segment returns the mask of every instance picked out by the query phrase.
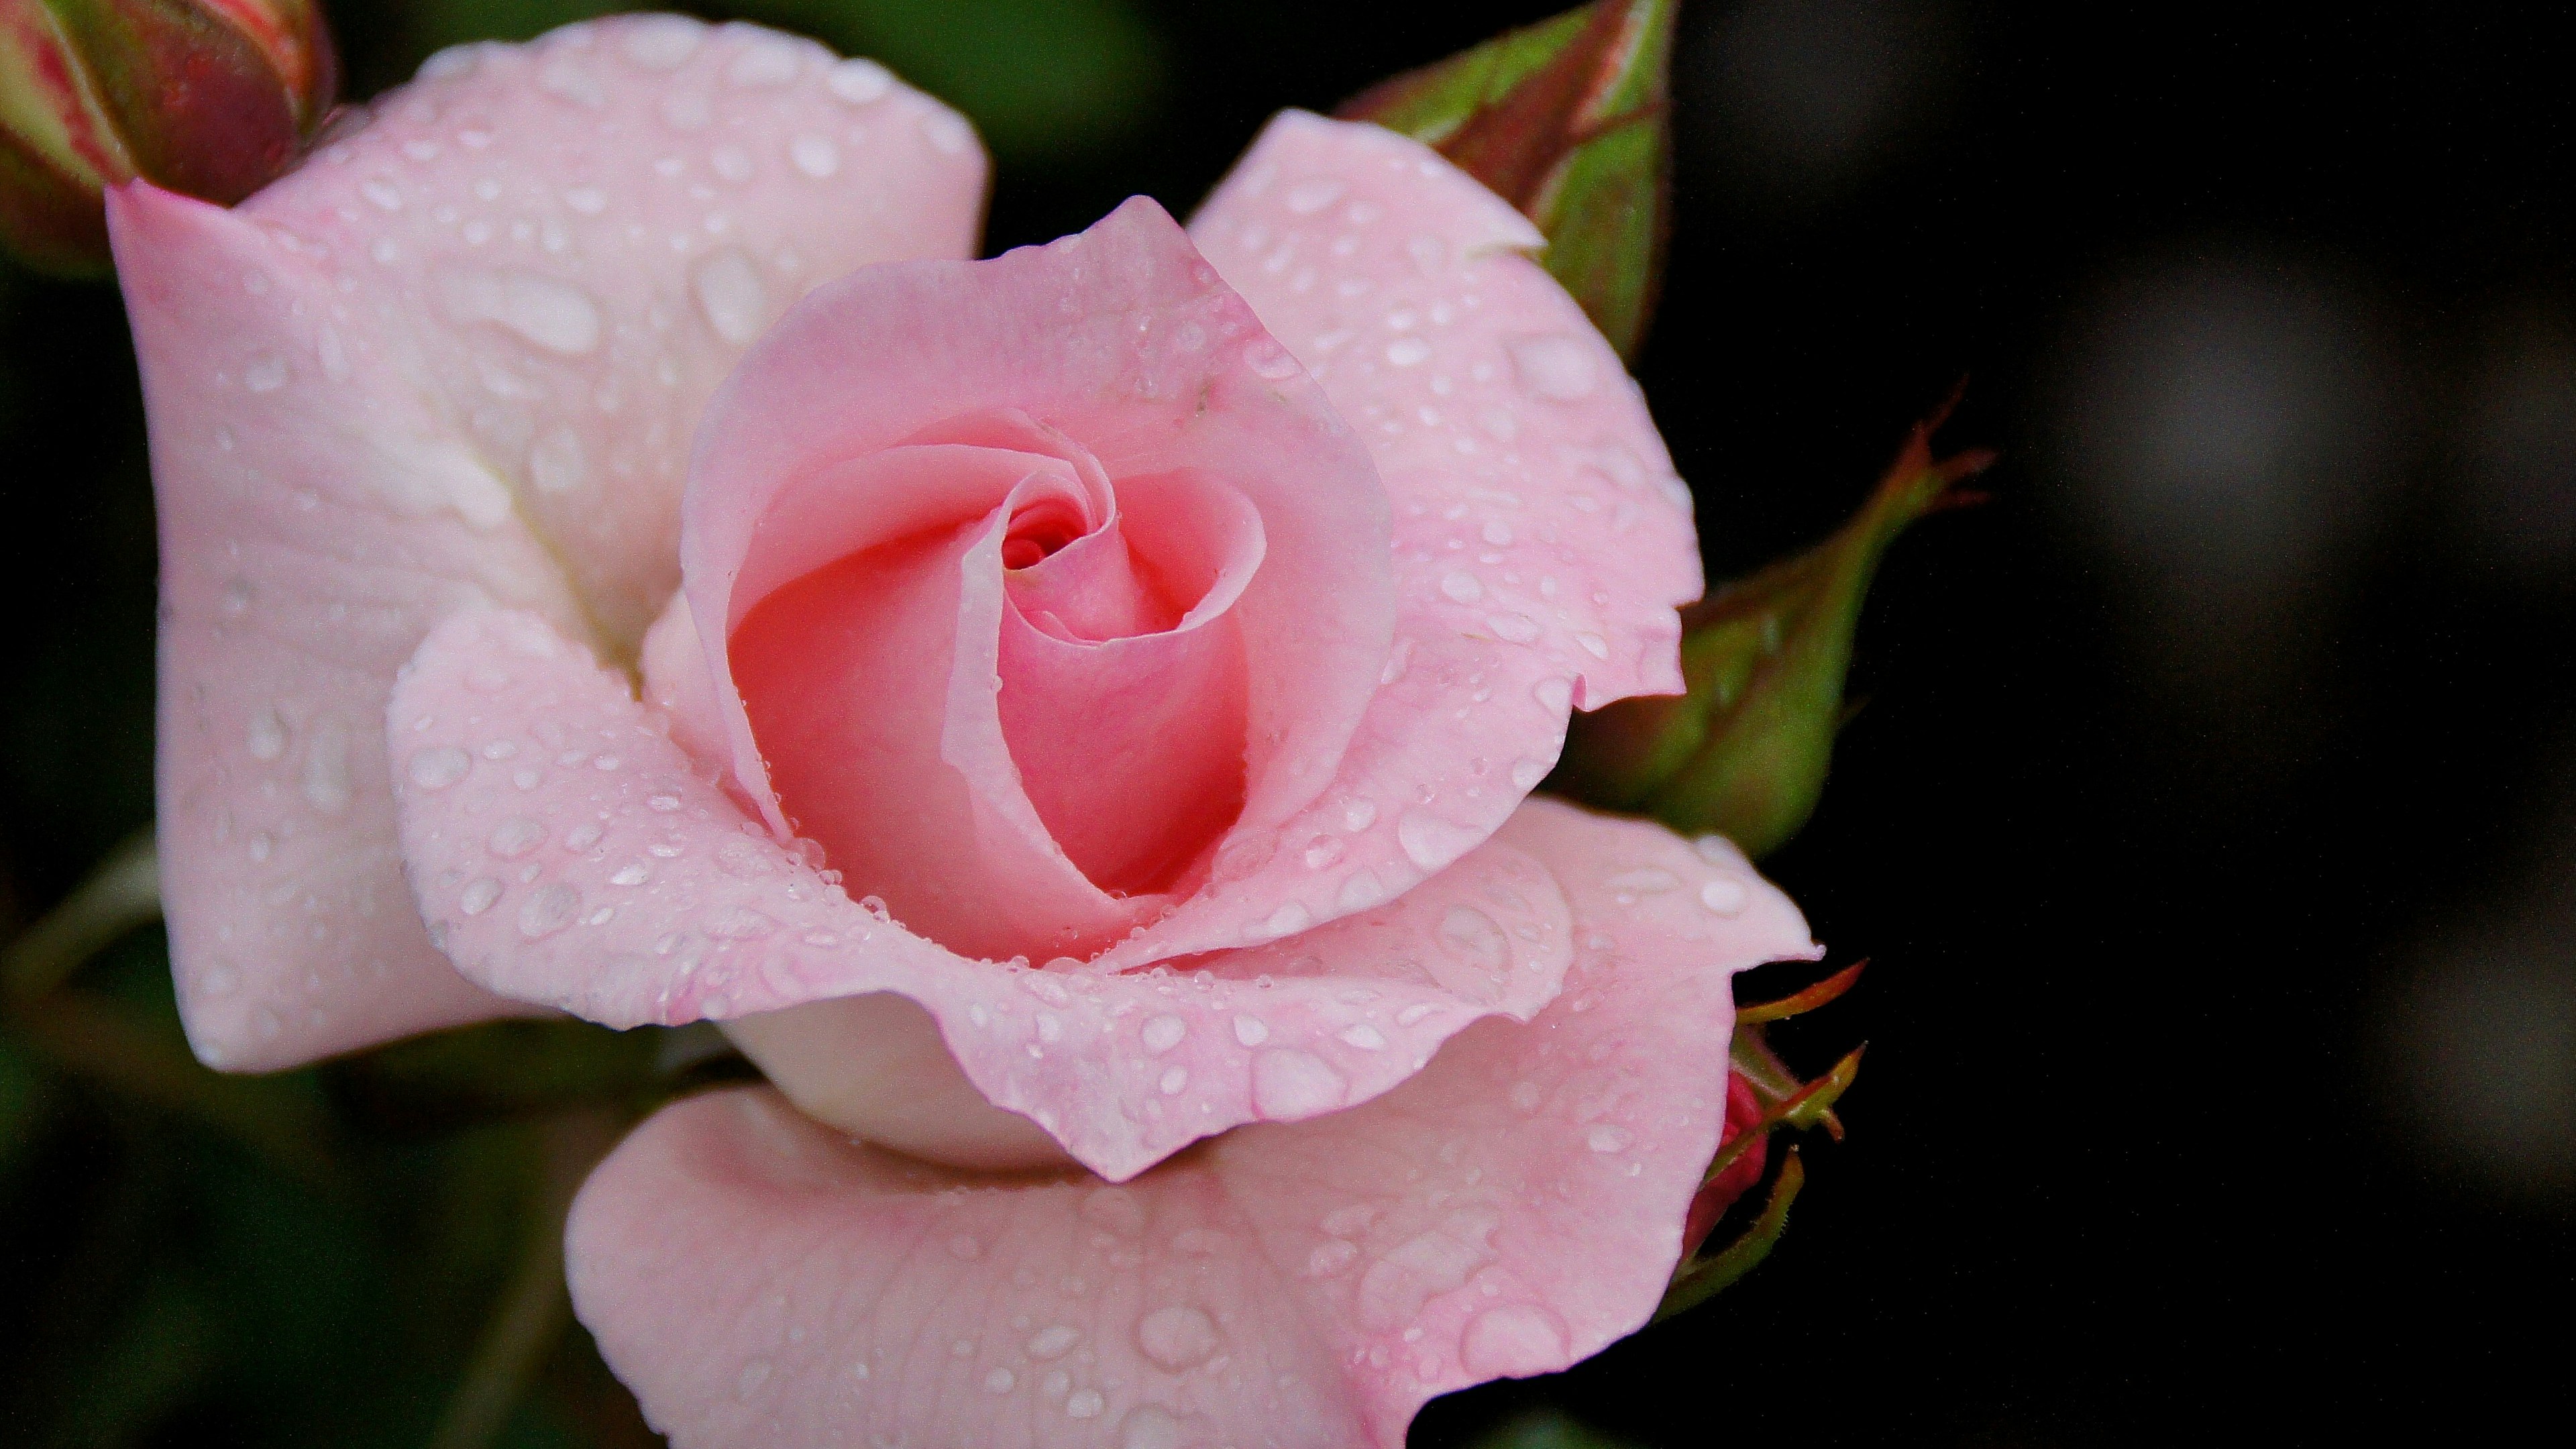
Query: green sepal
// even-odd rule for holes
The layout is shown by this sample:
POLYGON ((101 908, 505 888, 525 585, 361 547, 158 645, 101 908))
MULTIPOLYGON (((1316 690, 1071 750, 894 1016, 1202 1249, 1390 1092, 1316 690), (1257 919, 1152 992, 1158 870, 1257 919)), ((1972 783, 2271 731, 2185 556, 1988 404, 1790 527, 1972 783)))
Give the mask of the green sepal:
POLYGON ((1576 299, 1623 358, 1632 357, 1642 341, 1657 293, 1670 220, 1669 74, 1677 0, 1599 0, 1590 5, 1517 30, 1432 65, 1394 77, 1344 104, 1339 116, 1381 124, 1431 146, 1527 215, 1548 239, 1543 264, 1576 299))
POLYGON ((1762 1211, 1750 1226, 1722 1249, 1713 1253, 1702 1251, 1684 1260, 1676 1271, 1653 1320, 1658 1322, 1696 1306, 1737 1281, 1766 1259, 1785 1232, 1789 1210, 1804 1185, 1805 1171, 1794 1143, 1787 1150, 1762 1211))
POLYGON ((1916 428, 1893 468, 1856 517, 1817 547, 1721 588, 1683 613, 1682 665, 1687 694, 1626 700, 1575 718, 1555 785, 1597 806, 1651 814, 1684 833, 1721 833, 1757 859, 1786 842, 1808 821, 1821 795, 1843 711, 1844 686, 1863 599, 1886 547, 1915 520, 1960 498, 1955 485, 1989 465, 1994 455, 1979 450, 1935 462, 1929 446, 1938 416, 1916 428))

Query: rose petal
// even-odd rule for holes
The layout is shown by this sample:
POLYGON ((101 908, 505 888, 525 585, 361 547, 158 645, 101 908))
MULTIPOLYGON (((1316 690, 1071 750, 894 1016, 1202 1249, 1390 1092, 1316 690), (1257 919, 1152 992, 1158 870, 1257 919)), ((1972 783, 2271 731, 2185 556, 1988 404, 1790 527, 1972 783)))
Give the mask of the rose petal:
POLYGON ((1532 801, 1503 834, 1563 881, 1584 943, 1563 998, 1528 1025, 1492 1021, 1458 1036, 1421 1075, 1373 1103, 1297 1125, 1247 1127, 1120 1188, 1081 1178, 978 1178, 910 1162, 838 1139, 759 1090, 709 1094, 663 1110, 602 1164, 576 1203, 567 1239, 575 1304, 612 1365, 679 1449, 941 1440, 1003 1449, 1150 1445, 1397 1446, 1421 1403, 1470 1383, 1564 1368, 1641 1325, 1659 1301, 1725 1111, 1731 972, 1809 946, 1794 910, 1722 851, 1716 868, 1660 828, 1532 801), (1721 917, 1681 885, 1716 870, 1744 889, 1740 914, 1721 917), (1678 883, 1639 894, 1648 871, 1678 883))
POLYGON ((853 511, 871 515, 872 483, 909 454, 1022 460, 992 473, 980 520, 966 527, 866 548, 771 591, 737 626, 727 659, 782 803, 862 891, 883 897, 914 928, 968 954, 1061 953, 1124 931, 1157 903, 1112 899, 1068 859, 1032 807, 1004 737, 995 691, 1005 602, 1000 556, 1011 515, 1034 497, 1072 488, 1071 473, 1012 481, 1030 455, 948 446, 873 453, 848 474, 857 485, 838 494, 853 511))
POLYGON ((884 77, 867 61, 844 70, 815 43, 747 25, 712 26, 656 15, 566 27, 526 46, 480 45, 436 56, 414 83, 374 102, 366 125, 251 201, 247 209, 329 254, 363 291, 351 327, 407 336, 420 385, 445 398, 463 432, 566 562, 608 645, 631 651, 676 586, 679 498, 698 417, 745 347, 803 293, 869 262, 971 254, 979 225, 987 165, 964 122, 944 106, 900 84, 862 88, 854 105, 845 76, 884 77), (799 164, 829 152, 829 168, 799 164))
MULTIPOLYGON (((1139 198, 1081 235, 986 262, 875 268, 815 294, 749 356, 710 415, 690 491, 683 547, 686 587, 722 701, 735 696, 726 648, 760 597, 743 581, 765 569, 769 517, 781 501, 886 449, 936 437, 988 444, 997 410, 1014 410, 1096 458, 1107 480, 1134 480, 1140 499, 1154 482, 1214 481, 1247 499, 1260 516, 1264 555, 1227 612, 1252 666, 1243 707, 1249 739, 1242 818, 1248 829, 1276 821, 1314 798, 1375 689, 1391 624, 1384 501, 1365 455, 1303 375, 1157 206, 1139 198)), ((1031 869, 1016 848, 991 865, 970 851, 940 861, 947 888, 980 902, 1020 891, 1031 869)), ((731 717, 733 775, 778 831, 785 828, 749 717, 731 717)), ((1141 910, 1091 885, 1099 901, 1063 917, 1068 946, 1089 951, 1141 910)), ((977 803, 1016 835, 1022 808, 1002 799, 1003 761, 984 757, 962 767, 977 803)), ((886 851, 910 850, 911 820, 877 818, 886 851)), ((983 730, 989 707, 946 719, 944 731, 983 730)), ((960 923, 907 903, 944 940, 960 923)), ((1157 521, 1132 506, 1123 515, 1131 541, 1157 521)), ((906 728, 906 720, 881 711, 856 732, 906 728)), ((927 826, 931 839, 954 839, 961 825, 927 826)), ((1073 882, 1048 882, 1050 899, 1073 882)))
POLYGON ((1399 620, 1386 678, 1329 788, 1273 835, 1229 841, 1235 867, 1210 891, 1111 956, 1120 965, 1191 951, 1291 905, 1321 920, 1402 890, 1488 836, 1556 761, 1570 707, 1680 689, 1677 606, 1703 589, 1688 500, 1632 381, 1572 300, 1524 252, 1543 240, 1526 219, 1427 148, 1378 128, 1289 112, 1277 118, 1192 222, 1192 238, 1311 373, 1368 445, 1393 503, 1399 620))
POLYGON ((108 207, 146 391, 161 546, 161 627, 157 772, 162 890, 179 1001, 192 1044, 209 1065, 263 1071, 422 1030, 518 1011, 459 978, 429 943, 401 876, 383 729, 390 680, 434 620, 457 609, 498 602, 538 611, 572 632, 584 629, 582 610, 541 542, 512 509, 507 490, 450 432, 432 401, 406 386, 392 350, 354 328, 326 343, 344 303, 323 266, 236 214, 139 183, 109 195, 108 207), (336 357, 334 381, 316 358, 336 357))
POLYGON ((1130 482, 1129 520, 1118 532, 1096 533, 1026 572, 1055 574, 1014 595, 1002 622, 997 703, 1010 754, 1036 812, 1068 858, 1101 887, 1139 896, 1188 888, 1184 874, 1239 817, 1244 800, 1247 681, 1243 645, 1229 606, 1256 575, 1264 554, 1261 517, 1239 493, 1211 479, 1186 477, 1130 482), (1185 614, 1147 633, 1132 626, 1141 603, 1111 604, 1104 596, 1144 592, 1124 567, 1130 531, 1143 535, 1147 555, 1180 575, 1165 611, 1187 600, 1185 614), (1077 551, 1078 579, 1055 566, 1077 551), (1108 618, 1128 614, 1131 628, 1111 630, 1108 618), (1111 568, 1091 561, 1115 548, 1111 568))
POLYGON ((863 908, 765 831, 666 736, 623 681, 531 615, 494 613, 450 620, 425 641, 391 703, 403 843, 420 911, 462 972, 497 991, 616 1026, 732 1018, 884 991, 908 997, 932 1013, 964 1073, 989 1101, 1033 1119, 1087 1167, 1125 1178, 1194 1140, 1248 1120, 1298 1120, 1369 1099, 1419 1069, 1439 1043, 1483 1015, 1526 1018, 1555 996, 1568 950, 1562 903, 1547 875, 1509 845, 1494 843, 1392 904, 1325 927, 1282 915, 1181 973, 1038 969, 964 959, 863 908))
POLYGON ((674 583, 680 469, 699 408, 740 347, 727 335, 812 282, 869 261, 969 251, 981 205, 984 165, 962 120, 867 68, 835 72, 803 41, 666 19, 581 26, 529 47, 485 46, 439 58, 295 173, 228 214, 136 184, 108 198, 150 411, 164 578, 159 757, 164 884, 182 1012, 203 1059, 237 1069, 271 1068, 514 1009, 458 978, 428 943, 401 877, 381 730, 393 673, 438 618, 491 602, 538 610, 573 635, 627 651, 674 583), (828 182, 793 167, 792 149, 808 136, 829 141, 839 158, 828 182), (704 131, 673 129, 685 97, 707 101, 704 131), (737 85, 778 71, 760 56, 794 60, 784 86, 737 85), (745 186, 723 179, 737 150, 754 168, 745 186))

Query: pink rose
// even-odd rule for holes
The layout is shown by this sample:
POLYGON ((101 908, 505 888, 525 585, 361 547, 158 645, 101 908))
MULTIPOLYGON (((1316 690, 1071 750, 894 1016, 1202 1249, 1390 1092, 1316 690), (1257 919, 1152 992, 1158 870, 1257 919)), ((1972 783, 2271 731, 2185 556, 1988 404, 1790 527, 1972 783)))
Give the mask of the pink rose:
POLYGON ((147 387, 163 532, 161 834, 174 960, 191 1037, 210 1064, 263 1070, 499 1013, 559 1009, 615 1026, 719 1020, 777 1085, 684 1100, 645 1123, 584 1189, 569 1231, 574 1298, 613 1364, 678 1444, 1396 1444, 1422 1401, 1481 1379, 1559 1369, 1639 1326, 1657 1304, 1726 1114, 1731 972, 1813 950, 1799 914, 1728 846, 1524 798, 1557 757, 1570 708, 1679 688, 1674 608, 1701 588, 1688 499, 1619 360, 1527 253, 1541 241, 1521 215, 1425 149, 1377 128, 1284 114, 1185 231, 1140 198, 1074 238, 972 262, 986 166, 964 121, 870 65, 756 29, 654 16, 441 56, 288 177, 229 213, 136 183, 113 196, 111 220, 147 387))

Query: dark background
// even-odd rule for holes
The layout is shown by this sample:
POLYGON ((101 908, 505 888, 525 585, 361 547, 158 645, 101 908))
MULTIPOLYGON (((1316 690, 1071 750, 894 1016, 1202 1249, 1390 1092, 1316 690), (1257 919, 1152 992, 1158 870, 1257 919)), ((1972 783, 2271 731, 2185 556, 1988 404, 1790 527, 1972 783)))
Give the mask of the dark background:
MULTIPOLYGON (((1773 1260, 1708 1306, 1556 1379, 1496 1386, 1433 1405, 1414 1442, 1462 1446, 1524 1408, 1548 1405, 1637 1445, 2500 1441, 2509 1423, 2566 1425, 2576 1179, 2576 197, 2565 50, 2532 31, 2544 6, 2392 5, 2326 18, 2293 6, 1715 1, 1687 5, 1675 76, 1677 222, 1665 303, 1638 371, 1699 508, 1713 578, 1738 574, 1826 532, 1857 504, 1912 422, 1968 377, 1946 444, 2000 447, 1990 505, 1923 523, 1891 554, 1860 633, 1853 721, 1815 824, 1770 863, 1841 960, 1873 958, 1864 988, 1790 1036, 1811 1067, 1866 1037, 1868 1063, 1773 1260)), ((425 1188, 394 1213, 297 1185, 188 1109, 144 1103, 0 1034, 0 1438, 70 1443, 419 1443, 461 1361, 460 1344, 509 1259, 507 1234, 475 1227, 478 1188, 425 1188), (322 1419, 275 1406, 314 1375, 374 1383, 322 1419), (403 1276, 433 1241, 460 1266, 433 1290, 403 1276)), ((1556 6, 788 0, 756 9, 874 51, 978 116, 999 153, 992 249, 1074 231, 1135 190, 1188 209, 1273 109, 1338 98, 1556 6)), ((152 540, 138 397, 113 291, 0 275, 0 924, 40 913, 149 812, 152 540)), ((337 6, 356 96, 396 82, 436 40, 536 25, 599 5, 431 0, 337 6)), ((577 1343, 507 1443, 625 1442, 577 1343)), ((366 1147, 370 1172, 431 1182, 532 1147, 485 1130, 366 1147)), ((94 967, 97 992, 167 1016, 155 939, 94 967)), ((261 1090, 345 1113, 346 1084, 307 1072, 261 1090)))

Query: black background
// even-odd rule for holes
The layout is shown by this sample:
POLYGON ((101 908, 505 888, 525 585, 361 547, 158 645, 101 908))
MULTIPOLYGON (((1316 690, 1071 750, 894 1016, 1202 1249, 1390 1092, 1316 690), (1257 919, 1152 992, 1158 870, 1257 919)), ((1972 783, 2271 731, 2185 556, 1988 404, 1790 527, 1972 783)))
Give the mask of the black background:
MULTIPOLYGON (((1414 1441, 1457 1445, 1523 1404, 1547 1401, 1638 1443, 2085 1445, 2465 1441, 2568 1420, 2569 1203, 2576 1198, 2576 809, 2576 306, 2566 49, 2535 32, 2545 6, 2391 5, 2329 17, 2288 6, 1761 1, 1687 6, 1676 76, 1677 223, 1665 304, 1638 370, 1699 509, 1712 577, 1734 575, 1823 534, 1856 504, 1916 417, 1970 379, 1945 443, 2000 447, 1990 507, 1938 516, 1896 546, 1864 619, 1853 690, 1863 701, 1813 827, 1770 863, 1840 960, 1874 959, 1864 988, 1793 1038, 1817 1066, 1850 1040, 1872 1043, 1841 1148, 1813 1148, 1809 1188, 1772 1262, 1710 1305, 1550 1382, 1495 1387, 1432 1406, 1414 1441)), ((149 810, 151 547, 138 398, 111 291, 0 281, 0 635, 0 917, 38 911, 149 810)), ((1150 6, 1168 47, 1152 122, 1073 160, 1002 160, 991 247, 1073 231, 1137 189, 1185 212, 1277 106, 1319 106, 1552 6, 1202 3, 1150 6)), ((341 5, 356 94, 393 82, 418 59, 385 24, 341 5)))

